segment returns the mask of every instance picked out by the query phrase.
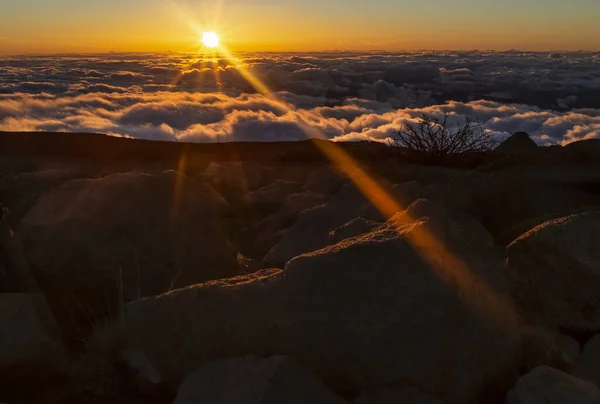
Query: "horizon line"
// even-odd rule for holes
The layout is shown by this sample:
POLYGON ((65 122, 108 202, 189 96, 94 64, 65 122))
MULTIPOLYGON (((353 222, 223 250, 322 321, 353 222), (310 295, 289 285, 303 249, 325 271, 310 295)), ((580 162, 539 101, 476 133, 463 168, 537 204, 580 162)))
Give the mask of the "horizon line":
MULTIPOLYGON (((477 48, 461 49, 443 48, 403 49, 385 50, 387 49, 371 49, 367 50, 353 49, 337 49, 316 50, 292 50, 288 51, 284 50, 237 50, 236 53, 260 54, 307 54, 340 53, 397 53, 448 52, 482 52, 505 53, 517 52, 520 53, 600 53, 600 48, 594 50, 588 49, 555 49, 537 50, 522 48, 492 49, 477 48)), ((161 50, 159 51, 109 51, 93 52, 89 51, 79 52, 30 52, 0 53, 0 57, 37 56, 58 56, 81 55, 105 55, 118 54, 122 55, 133 54, 215 54, 215 52, 207 51, 196 52, 192 51, 183 51, 161 50)))

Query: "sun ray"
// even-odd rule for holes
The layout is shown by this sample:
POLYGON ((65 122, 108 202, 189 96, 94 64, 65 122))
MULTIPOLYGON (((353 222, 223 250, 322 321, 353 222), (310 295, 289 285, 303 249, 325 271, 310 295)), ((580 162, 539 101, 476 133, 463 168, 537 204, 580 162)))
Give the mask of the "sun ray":
MULTIPOLYGON (((436 274, 450 285, 458 289, 458 294, 472 307, 486 316, 492 315, 496 319, 508 319, 514 311, 510 302, 496 292, 473 272, 463 260, 459 257, 431 232, 420 226, 416 231, 409 234, 407 239, 424 260, 428 263, 436 274)), ((384 216, 390 220, 399 212, 405 211, 407 207, 394 198, 378 181, 340 146, 331 141, 316 141, 315 144, 324 155, 331 160, 340 172, 344 173, 384 216)), ((304 131, 309 139, 327 140, 327 138, 319 129, 307 124, 295 110, 294 106, 278 98, 262 81, 246 68, 243 62, 234 56, 228 48, 214 39, 219 37, 215 34, 213 38, 207 41, 227 59, 234 64, 238 71, 256 91, 274 102, 283 114, 288 113, 293 116, 300 129, 304 131)), ((406 220, 415 223, 417 218, 405 218, 403 223, 391 222, 399 228, 405 228, 406 220)), ((195 33, 199 32, 197 24, 191 23, 195 33)))
MULTIPOLYGON (((486 317, 492 315, 496 319, 510 319, 514 310, 510 301, 497 293, 482 279, 475 275, 465 262, 432 233, 421 226, 414 232, 408 233, 408 240, 419 254, 429 265, 438 276, 449 284, 458 289, 459 294, 465 302, 486 317)), ((384 216, 389 220, 393 219, 396 214, 406 210, 407 206, 404 206, 371 175, 350 155, 340 146, 330 141, 319 141, 314 143, 323 154, 333 162, 340 172, 344 173, 384 216)), ((280 99, 257 77, 250 72, 239 59, 223 46, 219 46, 221 53, 234 64, 242 76, 262 95, 276 102, 283 113, 296 111, 294 106, 280 99)), ((309 139, 327 140, 326 136, 317 128, 310 126, 297 114, 293 114, 298 125, 305 133, 309 139)), ((406 228, 406 221, 416 223, 419 218, 405 217, 403 223, 392 221, 392 225, 396 226, 398 230, 406 228)))
POLYGON ((215 79, 217 86, 220 91, 222 90, 222 85, 220 73, 220 68, 219 61, 216 57, 212 59, 212 68, 215 79))

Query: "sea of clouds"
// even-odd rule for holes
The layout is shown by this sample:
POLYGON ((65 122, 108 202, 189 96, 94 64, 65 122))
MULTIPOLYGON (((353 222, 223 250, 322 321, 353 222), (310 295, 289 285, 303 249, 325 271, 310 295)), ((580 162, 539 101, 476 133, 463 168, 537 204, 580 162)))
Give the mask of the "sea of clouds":
POLYGON ((179 54, 121 54, 0 57, 0 130, 93 132, 147 139, 207 142, 222 141, 278 141, 306 139, 303 123, 318 128, 324 136, 336 140, 361 140, 386 141, 407 122, 414 122, 424 114, 439 118, 448 113, 454 123, 467 117, 482 121, 501 138, 518 131, 526 131, 540 144, 564 144, 583 139, 600 138, 600 52, 540 53, 471 51, 467 52, 352 53, 342 52, 303 54, 243 54, 240 59, 245 67, 268 86, 281 99, 294 106, 292 110, 282 110, 278 102, 257 93, 232 61, 179 54))

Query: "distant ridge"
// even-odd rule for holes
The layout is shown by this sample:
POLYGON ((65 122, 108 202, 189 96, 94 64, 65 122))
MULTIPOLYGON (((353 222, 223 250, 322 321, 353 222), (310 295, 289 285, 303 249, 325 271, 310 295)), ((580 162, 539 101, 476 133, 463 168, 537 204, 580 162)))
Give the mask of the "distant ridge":
MULTIPOLYGON (((320 162, 325 163, 329 161, 319 150, 315 142, 329 142, 325 140, 308 140, 292 142, 241 142, 219 143, 195 143, 158 141, 115 137, 97 133, 39 132, 0 132, 0 157, 7 156, 36 159, 47 158, 70 159, 119 164, 151 164, 163 169, 177 169, 184 155, 187 167, 199 169, 214 161, 259 161, 265 164, 285 162, 294 163, 310 163, 320 162)), ((337 143, 344 149, 361 160, 397 158, 397 152, 383 144, 374 142, 337 143)))

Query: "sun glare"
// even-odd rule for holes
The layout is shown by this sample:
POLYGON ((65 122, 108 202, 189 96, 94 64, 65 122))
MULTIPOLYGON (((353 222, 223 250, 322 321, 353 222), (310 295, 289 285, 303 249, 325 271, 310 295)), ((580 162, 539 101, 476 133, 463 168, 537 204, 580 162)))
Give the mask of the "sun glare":
POLYGON ((220 37, 214 32, 204 32, 202 38, 202 42, 206 47, 211 48, 215 48, 219 46, 220 37))

